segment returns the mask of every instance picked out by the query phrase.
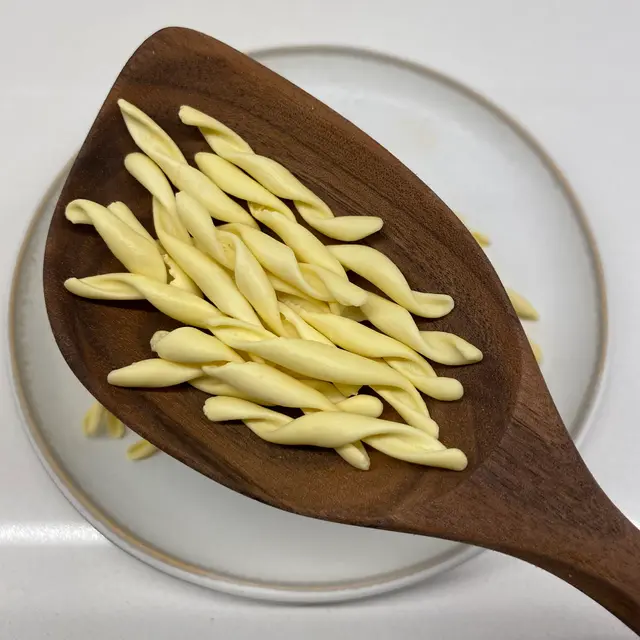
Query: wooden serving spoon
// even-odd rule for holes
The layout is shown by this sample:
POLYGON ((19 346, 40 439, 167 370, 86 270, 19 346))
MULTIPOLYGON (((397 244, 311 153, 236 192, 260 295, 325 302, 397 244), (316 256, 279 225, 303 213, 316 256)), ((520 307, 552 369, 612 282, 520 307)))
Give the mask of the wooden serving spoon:
POLYGON ((147 39, 125 65, 95 120, 65 184, 49 230, 44 263, 44 285, 47 310, 57 343, 72 370, 93 396, 139 434, 185 464, 236 491, 284 510, 336 522, 434 536, 482 546, 515 556, 550 571, 598 601, 635 631, 640 632, 640 533, 607 498, 585 466, 564 427, 500 281, 476 242, 441 200, 391 154, 331 109, 248 57, 201 33, 181 28, 167 28, 147 39), (145 303, 100 303, 76 297, 63 288, 64 279, 123 270, 92 228, 70 224, 64 217, 65 204, 76 198, 89 198, 104 204, 121 199, 151 228, 150 197, 122 166, 125 154, 137 150, 125 127, 115 101, 125 97, 155 119, 179 145, 188 159, 207 147, 197 129, 180 124, 177 109, 185 103, 221 119, 250 143, 257 152, 282 162, 341 215, 375 214, 384 218, 384 229, 364 242, 384 251, 402 270, 414 289, 450 293, 457 307, 448 317, 424 325, 457 333, 483 349, 483 363, 454 370, 467 392, 460 403, 431 403, 444 443, 464 450, 469 458, 469 469, 459 473, 419 467, 371 451, 371 471, 360 473, 326 450, 274 446, 258 438, 242 425, 209 423, 201 411, 206 395, 190 387, 153 390, 118 389, 106 383, 108 371, 150 356, 149 339, 155 330, 173 328, 176 324, 145 303))

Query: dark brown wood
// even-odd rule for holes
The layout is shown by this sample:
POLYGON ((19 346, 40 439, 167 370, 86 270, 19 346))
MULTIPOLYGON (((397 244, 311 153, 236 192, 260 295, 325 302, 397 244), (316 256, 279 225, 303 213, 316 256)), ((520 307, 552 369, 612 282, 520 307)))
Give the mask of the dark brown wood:
POLYGON ((503 289, 484 254, 443 202, 396 158, 335 112, 246 56, 202 34, 178 27, 159 31, 142 44, 122 70, 99 113, 69 175, 51 223, 44 264, 45 297, 51 325, 61 351, 75 374, 93 395, 134 430, 185 464, 238 492, 289 511, 333 521, 460 540, 510 554, 547 569, 597 600, 633 629, 640 632, 640 535, 603 493, 583 463, 564 428, 503 289), (470 467, 461 473, 416 467, 372 452, 372 470, 366 473, 354 470, 328 451, 274 446, 259 439, 243 426, 209 423, 202 414, 203 394, 193 389, 131 390, 112 387, 105 382, 109 371, 150 355, 148 340, 155 330, 175 325, 147 304, 98 303, 74 297, 63 288, 64 279, 122 270, 93 229, 69 224, 64 217, 65 204, 75 198, 89 198, 105 204, 123 199, 148 226, 151 220, 149 196, 123 168, 124 155, 135 150, 115 103, 122 96, 148 113, 173 137, 191 161, 194 153, 207 148, 197 131, 178 122, 177 109, 185 103, 221 119, 249 141, 256 151, 284 163, 340 215, 378 214, 386 221, 383 230, 369 241, 397 263, 415 289, 451 293, 457 308, 446 318, 423 325, 462 334, 486 353, 483 363, 454 370, 467 391, 459 403, 431 403, 445 443, 458 446, 469 455, 470 467))

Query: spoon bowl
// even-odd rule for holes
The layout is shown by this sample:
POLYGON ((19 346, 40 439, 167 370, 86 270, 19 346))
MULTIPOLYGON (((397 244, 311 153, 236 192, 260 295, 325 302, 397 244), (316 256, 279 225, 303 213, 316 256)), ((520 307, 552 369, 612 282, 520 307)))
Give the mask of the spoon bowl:
MULTIPOLYGON (((69 366, 94 397, 136 432, 183 463, 242 494, 295 513, 345 523, 441 537, 472 543, 515 555, 551 571, 591 595, 637 631, 640 627, 640 535, 608 500, 582 462, 557 413, 520 324, 495 273, 479 246, 445 204, 423 183, 387 151, 331 109, 251 59, 212 38, 188 29, 168 28, 153 35, 140 46, 119 75, 84 142, 65 185, 51 223, 44 260, 45 299, 53 333, 69 366), (459 403, 430 402, 431 414, 440 425, 443 444, 463 449, 470 461, 466 470, 458 473, 414 466, 371 451, 371 470, 365 473, 352 469, 327 450, 285 447, 264 442, 242 425, 210 423, 201 412, 206 395, 190 387, 131 390, 107 384, 109 371, 150 356, 149 339, 155 331, 172 329, 178 325, 146 303, 101 303, 73 296, 63 286, 65 279, 123 270, 93 229, 68 223, 63 212, 69 201, 83 197, 105 204, 119 199, 127 203, 145 226, 153 228, 149 194, 124 168, 123 157, 137 149, 123 122, 116 102, 123 97, 150 115, 173 138, 191 163, 196 153, 209 150, 197 129, 181 124, 176 115, 183 104, 214 115, 250 142, 255 151, 283 163, 339 215, 378 215, 385 221, 382 230, 364 241, 392 258, 415 290, 450 293, 457 305, 444 319, 423 321, 422 328, 450 331, 478 346, 484 353, 483 362, 454 370, 467 391, 459 403)), ((382 417, 395 418, 390 410, 382 417)))

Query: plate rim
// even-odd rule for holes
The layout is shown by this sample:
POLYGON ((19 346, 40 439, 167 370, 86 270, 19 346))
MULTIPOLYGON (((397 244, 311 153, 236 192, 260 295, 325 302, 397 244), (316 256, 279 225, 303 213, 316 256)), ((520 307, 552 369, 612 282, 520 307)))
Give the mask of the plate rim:
MULTIPOLYGON (((44 215, 45 206, 59 187, 72 163, 72 158, 57 174, 49 185, 35 209, 20 244, 10 284, 7 330, 10 386, 22 425, 38 458, 50 477, 69 503, 107 539, 133 557, 158 570, 191 583, 230 594, 260 600, 294 603, 318 604, 358 599, 401 589, 426 579, 432 574, 442 573, 478 555, 483 549, 463 546, 454 549, 434 566, 434 560, 430 560, 379 575, 374 578, 340 582, 325 585, 273 583, 248 579, 205 568, 182 560, 161 550, 135 535, 104 513, 72 478, 48 443, 31 414, 30 407, 21 385, 21 378, 16 349, 16 332, 15 323, 19 277, 35 227, 44 215)), ((363 47, 315 44, 266 47, 250 51, 249 56, 259 59, 270 56, 317 54, 358 57, 396 66, 430 77, 465 95, 504 122, 527 144, 558 183, 586 241, 594 274, 599 308, 599 341, 596 365, 575 420, 576 432, 572 439, 580 446, 591 426, 597 405, 601 397, 606 371, 608 344, 608 315, 606 283, 598 246, 583 207, 563 172, 542 146, 523 125, 487 98, 466 85, 423 64, 363 47)))

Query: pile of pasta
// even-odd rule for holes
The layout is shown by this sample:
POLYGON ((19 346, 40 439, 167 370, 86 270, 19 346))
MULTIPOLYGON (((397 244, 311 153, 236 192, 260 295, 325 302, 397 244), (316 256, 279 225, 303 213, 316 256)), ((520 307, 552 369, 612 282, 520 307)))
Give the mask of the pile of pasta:
MULTIPOLYGON (((395 458, 423 465, 462 471, 468 463, 464 452, 441 444, 438 426, 430 415, 423 395, 445 401, 460 400, 464 391, 458 379, 437 375, 429 361, 454 366, 481 361, 481 350, 453 333, 420 330, 413 317, 441 318, 455 306, 450 295, 413 291, 396 265, 380 251, 356 242, 378 231, 384 222, 375 216, 335 216, 329 207, 281 164, 255 153, 246 141, 216 119, 185 105, 178 114, 183 124, 198 128, 214 153, 196 153, 194 166, 190 165, 176 144, 154 120, 126 100, 118 102, 127 129, 141 152, 128 154, 123 161, 128 172, 149 191, 155 236, 150 234, 124 202, 102 205, 89 200, 74 200, 66 206, 66 218, 74 224, 91 224, 127 271, 66 280, 65 287, 75 295, 98 300, 144 300, 185 326, 149 336, 152 357, 110 372, 108 382, 117 386, 154 388, 188 384, 210 395, 202 410, 212 422, 240 420, 260 438, 282 445, 309 445, 334 449, 348 464, 365 471, 371 465, 365 444, 395 458), (297 220, 296 215, 283 199, 292 201, 299 216, 313 229, 341 243, 326 245, 297 220), (388 297, 379 296, 350 282, 347 272, 357 273, 388 297), (381 419, 383 400, 393 407, 405 423, 381 419), (279 411, 278 406, 301 410, 297 418, 279 411), (366 385, 375 395, 360 393, 366 385)), ((125 427, 98 403, 84 417, 85 434, 96 435, 105 424, 111 437, 122 437, 125 427)), ((128 450, 129 458, 140 459, 155 453, 153 445, 141 440, 128 450)))

